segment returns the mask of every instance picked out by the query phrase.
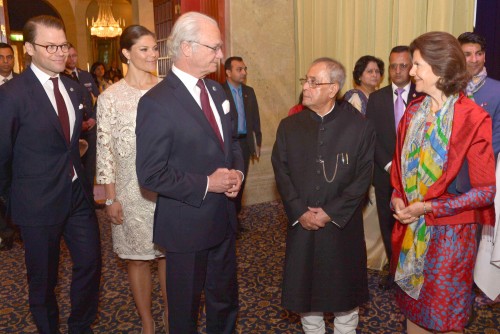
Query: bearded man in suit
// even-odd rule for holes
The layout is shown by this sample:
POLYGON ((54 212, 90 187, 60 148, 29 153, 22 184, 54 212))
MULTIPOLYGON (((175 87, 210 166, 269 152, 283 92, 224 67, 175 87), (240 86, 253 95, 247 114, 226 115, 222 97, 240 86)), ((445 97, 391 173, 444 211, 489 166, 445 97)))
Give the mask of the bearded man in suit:
MULTIPOLYGON (((367 106, 366 117, 370 119, 374 125, 376 131, 375 160, 373 183, 375 189, 377 209, 381 233, 388 260, 392 255, 391 236, 395 220, 390 206, 390 202, 393 189, 390 180, 390 170, 396 142, 396 130, 407 104, 419 95, 415 91, 415 85, 411 82, 409 73, 412 66, 412 61, 408 46, 396 46, 391 50, 389 58, 389 68, 390 84, 371 94, 367 106)), ((388 273, 388 269, 383 271, 379 286, 385 290, 392 286, 393 280, 388 273)))
POLYGON ((244 167, 240 146, 236 138, 232 136, 232 115, 229 111, 229 102, 221 85, 204 77, 216 71, 223 56, 221 35, 216 21, 202 13, 190 12, 181 16, 176 22, 168 39, 168 50, 174 62, 172 69, 163 81, 146 93, 139 102, 136 128, 137 142, 137 172, 140 186, 158 193, 155 217, 153 241, 166 249, 169 334, 186 334, 197 333, 197 322, 201 295, 204 290, 206 307, 207 333, 234 333, 238 307, 238 296, 236 274, 235 236, 237 225, 235 205, 233 201, 241 187, 244 167))
POLYGON ((92 333, 91 325, 96 318, 101 268, 99 229, 91 198, 91 189, 80 160, 79 142, 84 104, 84 93, 78 83, 58 74, 64 70, 69 46, 62 21, 51 16, 38 16, 28 20, 23 31, 26 50, 32 59, 31 66, 13 80, 0 87, 1 120, 0 125, 0 196, 6 198, 13 222, 19 226, 24 243, 26 268, 28 277, 30 309, 39 333, 59 333, 59 315, 56 297, 54 291, 57 281, 61 237, 65 240, 73 262, 71 290, 71 312, 68 321, 68 333, 92 333))

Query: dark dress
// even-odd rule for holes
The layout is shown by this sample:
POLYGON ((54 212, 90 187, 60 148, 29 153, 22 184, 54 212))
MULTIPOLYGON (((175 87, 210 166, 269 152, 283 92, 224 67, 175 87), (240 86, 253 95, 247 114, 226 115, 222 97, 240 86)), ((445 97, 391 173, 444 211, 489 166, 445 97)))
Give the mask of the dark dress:
POLYGON ((339 312, 351 310, 364 302, 368 299, 366 252, 363 229, 362 206, 363 199, 371 181, 373 166, 374 142, 374 131, 370 122, 348 103, 337 104, 333 110, 323 118, 308 109, 282 120, 277 132, 277 136, 272 155, 272 162, 279 191, 282 198, 289 221, 282 298, 282 306, 296 312, 339 312), (306 231, 299 223, 293 225, 306 210, 308 206, 322 208, 334 221, 318 231, 306 231), (331 179, 336 175, 331 183, 325 181, 331 179))

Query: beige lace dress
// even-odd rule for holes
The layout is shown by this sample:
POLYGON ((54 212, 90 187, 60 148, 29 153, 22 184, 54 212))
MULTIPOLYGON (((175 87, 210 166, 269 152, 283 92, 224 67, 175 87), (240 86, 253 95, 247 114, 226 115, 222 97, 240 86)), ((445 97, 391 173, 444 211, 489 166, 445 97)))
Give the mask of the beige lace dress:
POLYGON ((98 184, 115 184, 116 198, 122 205, 124 220, 123 224, 119 225, 112 224, 113 251, 121 258, 136 260, 149 260, 163 256, 162 250, 152 242, 153 238, 153 225, 156 197, 155 193, 140 188, 137 178, 135 165, 136 153, 136 138, 135 134, 137 107, 140 98, 146 91, 137 89, 130 86, 122 79, 105 90, 99 97, 97 103, 97 153, 96 180, 98 184))

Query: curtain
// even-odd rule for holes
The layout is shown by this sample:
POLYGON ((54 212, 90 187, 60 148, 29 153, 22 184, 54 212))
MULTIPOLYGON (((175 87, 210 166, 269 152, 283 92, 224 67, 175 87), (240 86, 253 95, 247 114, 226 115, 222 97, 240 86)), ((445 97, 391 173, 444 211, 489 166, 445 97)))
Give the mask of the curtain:
MULTIPOLYGON (((408 46, 414 38, 425 32, 438 30, 445 31, 457 36, 463 32, 472 30, 474 11, 474 0, 312 0, 295 0, 296 18, 297 69, 296 78, 303 77, 312 61, 316 58, 324 56, 333 57, 342 63, 346 68, 347 79, 342 92, 352 88, 352 70, 357 59, 365 54, 373 55, 382 59, 385 64, 384 80, 382 86, 387 85, 387 65, 389 53, 392 47, 403 44, 408 46)), ((297 96, 300 91, 300 86, 297 81, 297 96)))

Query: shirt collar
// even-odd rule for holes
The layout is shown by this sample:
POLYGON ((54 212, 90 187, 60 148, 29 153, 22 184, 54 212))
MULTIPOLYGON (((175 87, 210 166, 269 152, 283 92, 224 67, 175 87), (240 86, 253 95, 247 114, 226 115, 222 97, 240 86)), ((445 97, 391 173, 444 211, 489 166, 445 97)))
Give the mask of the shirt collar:
POLYGON ((11 70, 11 72, 8 76, 4 77, 1 75, 0 76, 0 82, 4 80, 4 79, 8 79, 9 80, 13 79, 13 73, 11 70))
MULTIPOLYGON (((412 81, 408 82, 408 84, 403 87, 405 93, 409 93, 411 82, 412 81)), ((393 93, 396 89, 397 89, 400 87, 396 86, 392 81, 391 83, 393 93)))
POLYGON ((172 65, 172 72, 180 79, 183 84, 191 90, 193 90, 196 86, 199 79, 181 70, 174 65, 172 65))
MULTIPOLYGON (((51 76, 41 70, 33 63, 31 63, 30 67, 42 85, 44 85, 49 79, 50 81, 51 76)), ((59 74, 57 74, 53 77, 59 77, 59 74)))
POLYGON ((228 84, 231 89, 231 90, 235 90, 239 92, 241 92, 242 88, 242 85, 241 84, 236 87, 232 85, 228 80, 227 82, 228 84))

